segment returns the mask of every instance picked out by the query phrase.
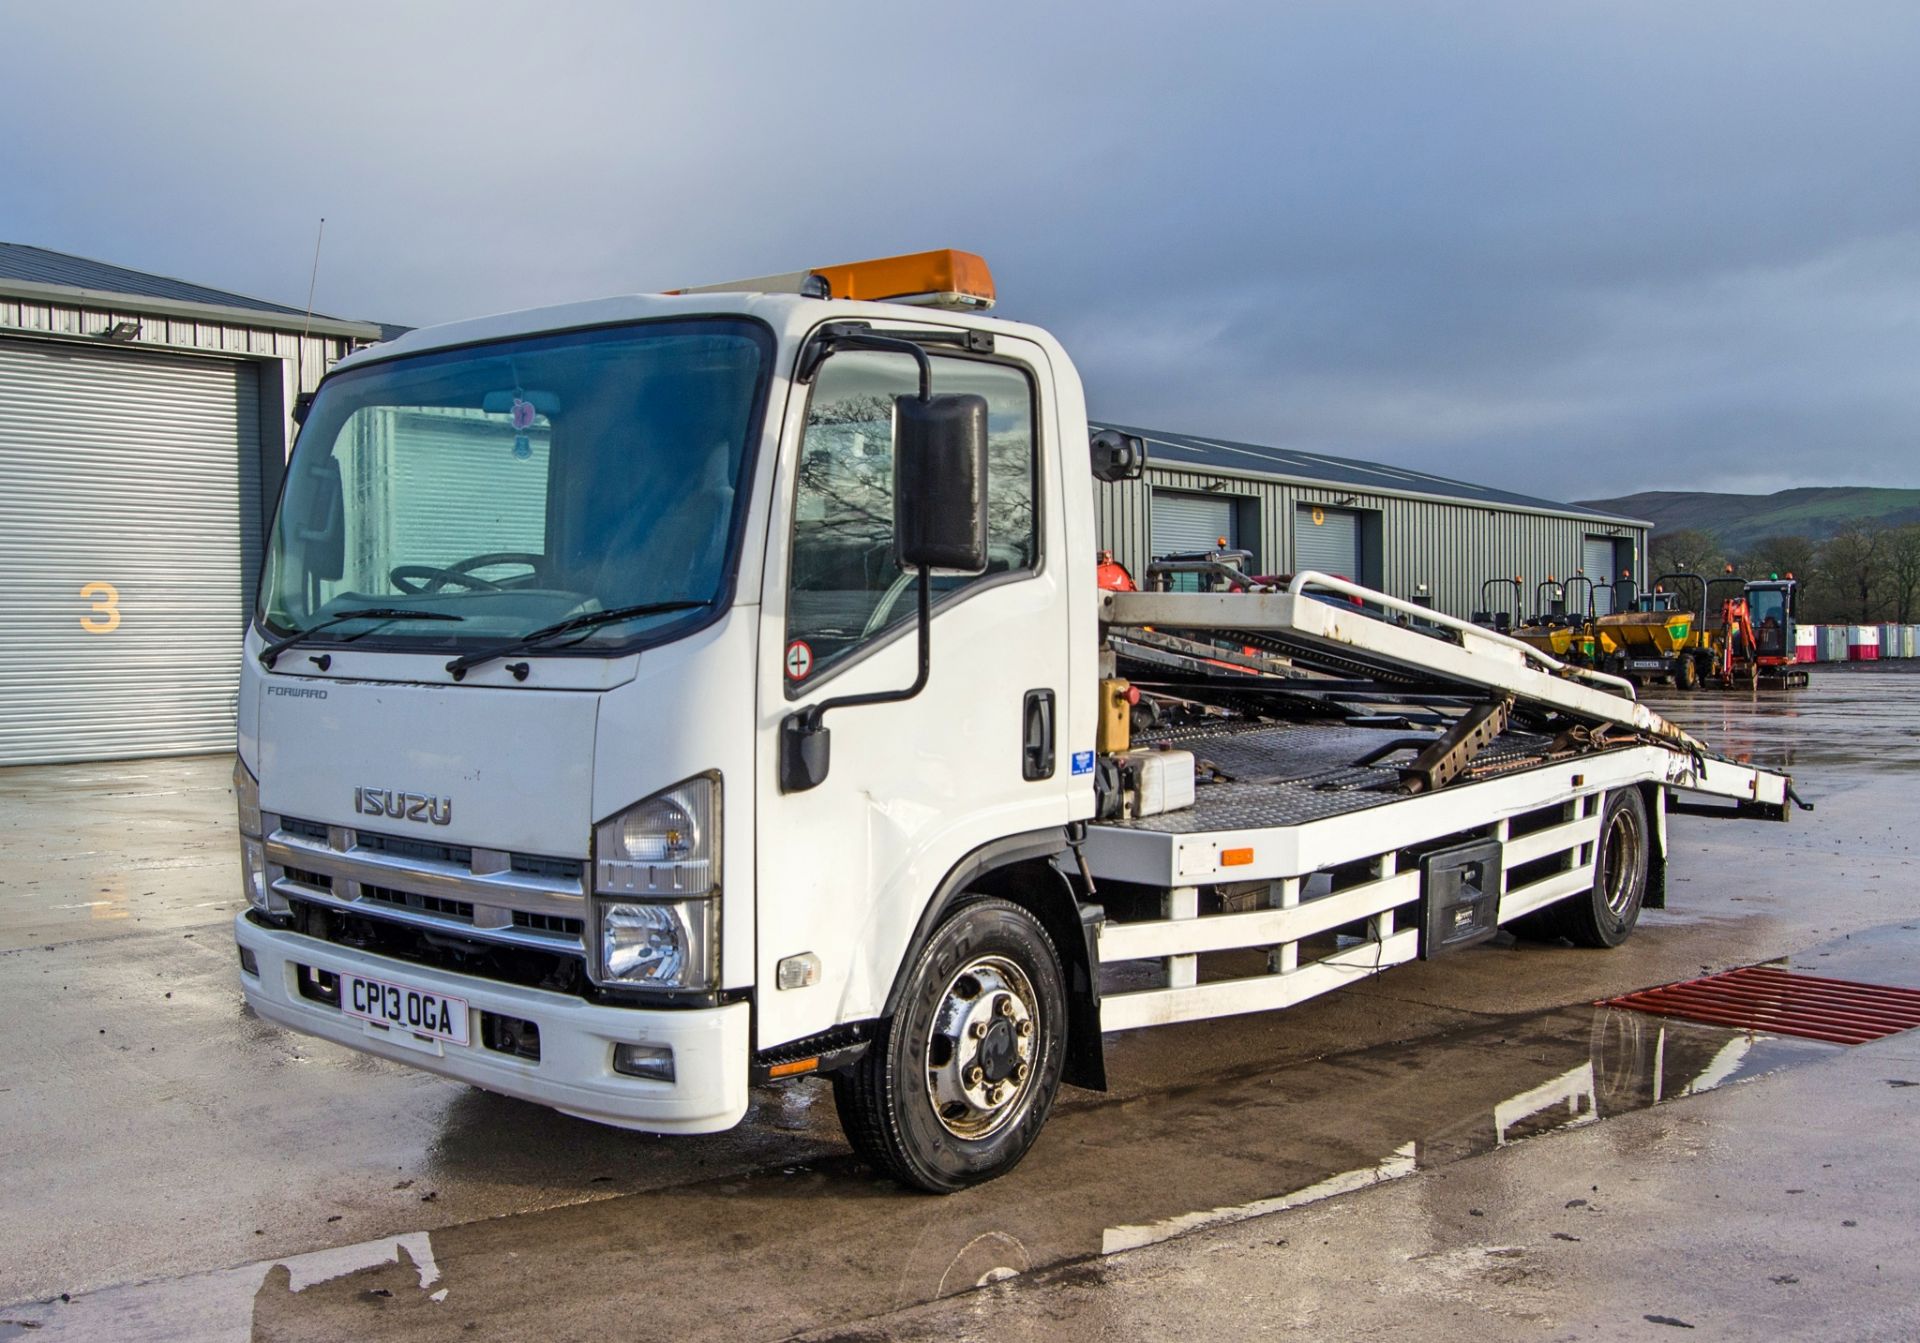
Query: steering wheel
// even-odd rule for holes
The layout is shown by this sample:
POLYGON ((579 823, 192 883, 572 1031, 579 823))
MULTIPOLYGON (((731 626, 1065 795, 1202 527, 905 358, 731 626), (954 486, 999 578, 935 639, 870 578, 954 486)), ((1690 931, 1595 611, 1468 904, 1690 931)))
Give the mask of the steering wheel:
POLYGON ((394 587, 407 596, 438 592, 451 583, 473 590, 499 591, 507 587, 506 583, 479 577, 472 570, 504 564, 523 564, 532 571, 527 577, 536 577, 545 562, 545 556, 524 552, 494 552, 469 557, 449 566, 422 564, 402 564, 390 570, 389 578, 394 587))

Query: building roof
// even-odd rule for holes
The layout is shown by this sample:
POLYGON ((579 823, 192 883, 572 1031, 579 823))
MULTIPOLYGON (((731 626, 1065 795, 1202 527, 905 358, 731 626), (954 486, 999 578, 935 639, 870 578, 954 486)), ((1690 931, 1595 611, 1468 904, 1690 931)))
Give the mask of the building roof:
POLYGON ((1400 467, 1299 450, 1133 427, 1104 421, 1093 424, 1094 429, 1111 428, 1147 440, 1149 466, 1272 477, 1302 484, 1556 514, 1644 526, 1646 522, 1574 504, 1558 502, 1400 467))
POLYGON ((314 333, 380 339, 381 326, 314 313, 310 316, 302 309, 165 276, 30 245, 0 242, 0 292, 39 298, 86 300, 119 300, 118 305, 137 310, 189 316, 222 316, 244 323, 250 314, 256 324, 282 329, 299 327, 310 321, 314 333))

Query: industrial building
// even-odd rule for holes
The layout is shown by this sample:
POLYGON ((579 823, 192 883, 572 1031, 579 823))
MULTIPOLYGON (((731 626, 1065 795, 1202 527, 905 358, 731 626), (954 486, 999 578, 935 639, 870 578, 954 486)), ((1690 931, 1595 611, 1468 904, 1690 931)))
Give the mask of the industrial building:
POLYGON ((35 247, 0 243, 0 575, 0 765, 176 754, 231 749, 240 644, 268 517, 286 460, 293 400, 351 348, 382 337, 379 325, 308 315, 299 309, 35 247))
POLYGON ((1531 611, 1535 585, 1549 578, 1564 580, 1578 570, 1595 582, 1599 609, 1608 610, 1615 580, 1642 574, 1650 523, 1416 471, 1303 451, 1103 423, 1094 426, 1140 436, 1147 441, 1149 464, 1142 480, 1098 489, 1102 544, 1136 576, 1156 557, 1228 547, 1252 552, 1254 574, 1284 574, 1310 569, 1336 574, 1463 618, 1482 608, 1482 583, 1495 576, 1521 577, 1531 611))

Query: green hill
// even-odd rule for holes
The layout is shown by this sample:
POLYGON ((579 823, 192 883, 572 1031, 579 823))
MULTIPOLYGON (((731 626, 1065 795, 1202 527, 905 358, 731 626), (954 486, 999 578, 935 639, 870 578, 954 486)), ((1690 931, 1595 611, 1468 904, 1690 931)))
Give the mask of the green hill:
POLYGON ((1693 528, 1712 533, 1724 547, 1737 550, 1770 536, 1795 535, 1822 540, 1855 519, 1871 517, 1891 527, 1920 521, 1920 489, 1849 487, 1810 487, 1786 490, 1770 495, 1754 495, 1673 491, 1650 491, 1617 498, 1579 501, 1586 506, 1616 514, 1649 520, 1659 529, 1693 528))

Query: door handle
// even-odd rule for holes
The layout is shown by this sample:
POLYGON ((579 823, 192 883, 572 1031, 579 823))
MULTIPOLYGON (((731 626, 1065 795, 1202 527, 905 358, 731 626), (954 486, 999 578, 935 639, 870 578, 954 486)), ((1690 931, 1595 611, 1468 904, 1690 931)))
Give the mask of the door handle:
POLYGON ((1031 781, 1049 779, 1055 772, 1055 695, 1051 689, 1037 689, 1026 692, 1023 708, 1023 738, 1022 745, 1023 779, 1031 781))

